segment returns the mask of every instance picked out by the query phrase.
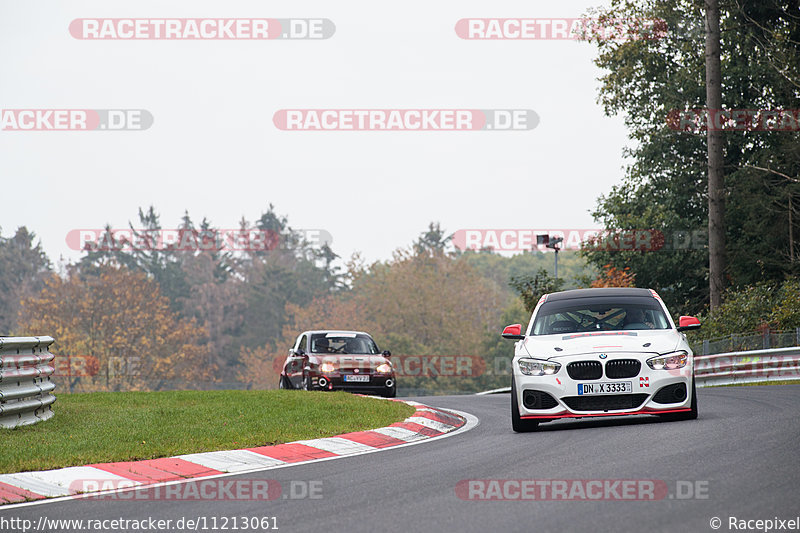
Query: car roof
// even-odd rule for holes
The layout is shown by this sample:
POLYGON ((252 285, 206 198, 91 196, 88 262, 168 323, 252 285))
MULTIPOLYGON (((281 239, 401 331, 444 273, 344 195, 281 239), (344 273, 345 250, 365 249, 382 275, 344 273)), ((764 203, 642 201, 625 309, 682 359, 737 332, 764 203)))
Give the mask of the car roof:
POLYGON ((309 330, 311 331, 306 331, 302 333, 303 335, 318 334, 326 334, 330 333, 341 334, 347 334, 366 335, 372 337, 367 333, 362 331, 340 330, 309 330))
POLYGON ((608 296, 613 297, 628 296, 646 297, 655 298, 650 289, 640 288, 629 288, 599 288, 577 289, 547 294, 547 301, 556 301, 572 299, 596 297, 604 297, 608 296))

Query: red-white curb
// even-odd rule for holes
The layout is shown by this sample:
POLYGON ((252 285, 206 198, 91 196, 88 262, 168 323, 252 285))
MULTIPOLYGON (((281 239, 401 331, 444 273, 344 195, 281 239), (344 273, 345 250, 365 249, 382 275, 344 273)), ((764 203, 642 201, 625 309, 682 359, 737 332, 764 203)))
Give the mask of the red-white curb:
POLYGON ((441 436, 464 427, 468 420, 460 414, 428 406, 412 401, 403 401, 417 409, 412 416, 399 423, 372 430, 349 433, 332 437, 298 441, 284 444, 236 450, 195 453, 166 458, 129 462, 103 463, 44 471, 26 472, 0 475, 0 505, 12 504, 87 493, 84 481, 91 480, 96 487, 140 486, 273 468, 291 464, 367 453, 441 436))

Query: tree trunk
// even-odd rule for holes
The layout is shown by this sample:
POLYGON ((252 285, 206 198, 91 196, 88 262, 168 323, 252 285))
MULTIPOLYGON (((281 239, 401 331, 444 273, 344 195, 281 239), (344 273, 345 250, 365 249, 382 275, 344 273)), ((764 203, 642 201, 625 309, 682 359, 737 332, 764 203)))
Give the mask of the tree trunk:
POLYGON ((723 163, 723 131, 718 127, 716 115, 722 107, 721 96, 720 31, 720 14, 718 0, 705 0, 706 20, 706 31, 705 52, 707 105, 710 122, 707 131, 708 155, 708 203, 710 307, 712 311, 719 307, 724 286, 726 265, 725 224, 724 220, 725 206, 723 163))
POLYGON ((789 237, 790 259, 790 263, 793 264, 794 262, 794 255, 793 222, 792 212, 793 210, 793 199, 791 195, 790 195, 788 208, 789 207, 788 217, 789 219, 789 237))

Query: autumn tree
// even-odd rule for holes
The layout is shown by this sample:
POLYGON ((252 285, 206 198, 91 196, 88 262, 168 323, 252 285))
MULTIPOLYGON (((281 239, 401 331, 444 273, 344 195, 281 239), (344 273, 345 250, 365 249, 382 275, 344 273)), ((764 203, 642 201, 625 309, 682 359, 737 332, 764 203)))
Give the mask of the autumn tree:
POLYGON ((48 278, 41 292, 23 300, 19 314, 18 332, 28 335, 52 335, 56 340, 57 353, 63 356, 89 356, 96 359, 98 373, 83 380, 76 390, 134 390, 157 389, 168 386, 170 381, 178 381, 177 388, 191 388, 199 386, 200 382, 214 379, 216 369, 208 363, 205 344, 206 332, 192 320, 183 319, 170 309, 170 302, 161 292, 159 285, 143 273, 110 264, 97 267, 91 275, 83 274, 73 267, 64 279, 55 275, 48 278))
POLYGON ((626 267, 618 268, 610 264, 603 266, 604 270, 592 283, 591 287, 597 288, 614 287, 635 287, 635 274, 631 271, 630 267, 626 267))

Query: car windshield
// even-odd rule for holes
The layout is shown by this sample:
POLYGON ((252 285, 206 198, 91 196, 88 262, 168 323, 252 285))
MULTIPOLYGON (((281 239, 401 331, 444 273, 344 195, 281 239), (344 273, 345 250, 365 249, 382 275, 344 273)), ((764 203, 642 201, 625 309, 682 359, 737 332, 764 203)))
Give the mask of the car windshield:
POLYGON ((545 335, 608 330, 641 330, 670 329, 670 324, 660 305, 656 299, 647 297, 595 297, 591 298, 579 298, 546 302, 541 306, 535 318, 530 335, 545 335))
POLYGON ((374 341, 369 336, 361 334, 312 334, 311 339, 311 349, 312 353, 321 354, 343 354, 366 355, 379 354, 378 349, 374 341))

